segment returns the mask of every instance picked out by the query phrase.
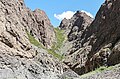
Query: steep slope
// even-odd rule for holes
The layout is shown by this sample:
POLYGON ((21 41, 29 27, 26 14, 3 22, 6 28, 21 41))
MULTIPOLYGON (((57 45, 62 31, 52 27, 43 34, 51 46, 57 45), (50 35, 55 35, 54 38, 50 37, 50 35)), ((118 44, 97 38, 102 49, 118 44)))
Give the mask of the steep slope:
POLYGON ((51 48, 53 44, 54 41, 55 43, 55 33, 53 27, 50 22, 50 21, 47 16, 45 12, 39 9, 36 9, 36 10, 32 12, 32 11, 25 7, 24 3, 21 4, 23 4, 21 10, 20 9, 21 16, 18 18, 21 18, 22 22, 20 23, 22 23, 25 28, 26 26, 26 30, 40 42, 42 43, 40 44, 42 44, 47 48, 51 48))
MULTIPOLYGON (((106 0, 105 3, 103 3, 98 12, 93 22, 90 20, 89 22, 85 22, 89 25, 82 31, 80 31, 79 37, 76 37, 78 34, 78 32, 76 33, 73 30, 71 33, 71 30, 74 25, 69 21, 64 19, 61 23, 60 26, 60 28, 65 29, 69 30, 69 31, 67 31, 68 41, 66 45, 70 46, 71 45, 67 50, 72 50, 72 52, 70 51, 67 52, 67 56, 66 57, 64 61, 69 67, 77 73, 80 74, 82 74, 95 69, 96 68, 102 66, 107 66, 114 65, 120 63, 119 55, 120 56, 119 50, 120 32, 119 33, 120 27, 120 21, 119 23, 120 17, 120 1, 118 0, 106 0), (70 44, 68 44, 72 42, 70 41, 74 42, 74 47, 70 44), (76 39, 79 39, 77 43, 75 43, 76 39), (70 31, 69 29, 69 26, 71 26, 70 28, 70 31), (91 24, 89 23, 92 22, 91 24), (75 47, 75 49, 73 48, 75 47), (78 46, 78 50, 77 48, 78 46)), ((81 23, 84 23, 80 21, 79 26, 82 27, 81 23)), ((74 30, 78 29, 76 28, 78 27, 74 27, 75 28, 74 30)), ((77 21, 76 18, 75 21, 77 21)), ((78 24, 76 23, 75 23, 76 25, 78 24)), ((66 52, 64 52, 65 53, 66 55, 66 52)))
POLYGON ((84 32, 83 37, 85 37, 85 42, 88 41, 88 37, 90 40, 89 39, 90 43, 88 44, 92 46, 90 53, 88 55, 90 62, 90 64, 88 64, 94 67, 92 68, 100 67, 98 66, 105 65, 114 65, 120 63, 119 54, 119 41, 120 33, 119 31, 120 27, 119 29, 120 23, 119 25, 120 14, 119 10, 120 6, 119 5, 120 1, 118 0, 106 0, 104 4, 103 4, 98 12, 94 21, 88 29, 87 27, 87 31, 84 32), (91 64, 91 63, 95 63, 93 64, 91 64), (87 34, 86 36, 84 35, 87 34))
POLYGON ((87 59, 86 54, 87 56, 87 53, 83 51, 87 50, 87 47, 83 48, 85 49, 80 49, 81 45, 82 38, 81 37, 83 33, 86 29, 86 28, 90 26, 90 25, 93 20, 93 19, 84 12, 77 11, 73 16, 71 19, 67 20, 68 19, 63 19, 63 20, 60 25, 59 27, 63 30, 65 31, 65 35, 67 35, 67 39, 63 45, 63 47, 61 49, 61 54, 62 52, 65 56, 65 59, 62 61, 67 65, 71 68, 71 69, 80 74, 84 73, 84 69, 82 72, 80 71, 82 67, 82 64, 85 63, 86 59, 87 59), (82 52, 79 52, 80 51, 82 52))
POLYGON ((57 58, 56 60, 53 56, 49 55, 47 51, 41 48, 39 48, 33 45, 30 40, 31 40, 29 36, 30 36, 40 44, 42 45, 40 46, 44 46, 47 48, 51 48, 52 46, 53 41, 55 41, 55 35, 54 30, 49 20, 44 11, 37 9, 33 12, 30 9, 26 8, 26 7, 23 0, 0 0, 0 79, 43 79, 56 79, 62 74, 62 70, 60 62, 58 62, 57 58))
POLYGON ((98 69, 95 71, 93 71, 89 73, 85 74, 79 77, 81 78, 78 79, 119 79, 120 77, 119 73, 120 75, 120 64, 110 67, 104 69, 104 67, 102 67, 98 69))

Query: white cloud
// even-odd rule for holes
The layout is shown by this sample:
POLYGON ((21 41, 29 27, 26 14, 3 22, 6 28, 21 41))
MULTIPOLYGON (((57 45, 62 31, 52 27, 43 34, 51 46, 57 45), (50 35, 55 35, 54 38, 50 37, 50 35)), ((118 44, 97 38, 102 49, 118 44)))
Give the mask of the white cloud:
MULTIPOLYGON (((60 14, 54 14, 54 17, 60 21, 64 19, 64 18, 69 19, 77 12, 71 11, 67 11, 65 12, 64 12, 60 14)), ((94 18, 94 16, 89 12, 82 10, 81 11, 81 12, 85 12, 86 14, 92 18, 94 18)))
POLYGON ((54 17, 61 21, 61 20, 65 19, 63 18, 69 19, 76 13, 72 11, 67 11, 65 12, 64 12, 60 14, 54 14, 54 17))
POLYGON ((94 16, 89 12, 82 10, 81 11, 81 12, 85 12, 86 14, 92 18, 94 18, 94 16))

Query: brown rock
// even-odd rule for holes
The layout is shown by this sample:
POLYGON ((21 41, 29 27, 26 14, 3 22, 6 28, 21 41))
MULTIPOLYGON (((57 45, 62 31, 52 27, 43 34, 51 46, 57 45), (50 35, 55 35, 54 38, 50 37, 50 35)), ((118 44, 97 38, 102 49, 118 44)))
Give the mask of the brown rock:
POLYGON ((73 70, 77 73, 79 74, 83 74, 85 72, 85 68, 84 64, 87 59, 87 52, 90 51, 89 48, 90 50, 89 46, 87 47, 88 46, 81 48, 80 49, 81 45, 81 40, 82 42, 81 38, 82 39, 81 37, 83 33, 86 30, 87 26, 88 28, 93 19, 87 15, 87 14, 83 12, 77 11, 72 18, 68 20, 66 19, 64 19, 61 23, 59 27, 64 30, 65 30, 65 34, 67 35, 68 39, 63 46, 62 50, 60 51, 65 52, 62 54, 65 54, 66 58, 65 56, 64 63, 67 65, 73 70))
POLYGON ((60 62, 58 62, 57 58, 56 60, 53 56, 49 55, 47 51, 41 48, 35 47, 37 46, 32 45, 28 39, 28 36, 26 32, 28 32, 35 37, 35 39, 42 43, 46 48, 51 48, 53 41, 55 41, 55 35, 53 27, 50 22, 47 16, 44 11, 37 9, 33 12, 30 9, 26 8, 26 7, 23 0, 0 0, 0 78, 3 79, 10 79, 8 78, 16 79, 14 78, 21 79, 37 79, 41 78, 46 79, 57 79, 59 75, 61 75, 63 72, 62 66, 60 62))
MULTIPOLYGON (((83 67, 85 67, 85 62, 89 62, 90 64, 87 65, 88 71, 90 70, 88 69, 92 70, 100 66, 105 65, 106 62, 108 66, 109 65, 113 65, 119 63, 120 63, 119 55, 120 57, 119 49, 120 31, 120 22, 119 24, 120 16, 119 18, 120 14, 120 1, 118 0, 106 0, 101 7, 98 12, 93 22, 91 21, 93 20, 89 19, 85 20, 84 18, 86 18, 90 18, 83 14, 83 17, 80 17, 79 16, 79 15, 81 16, 81 13, 78 13, 78 15, 73 15, 83 19, 76 20, 78 19, 76 19, 71 22, 68 19, 69 23, 67 21, 61 23, 68 23, 68 26, 67 24, 61 24, 60 28, 61 27, 65 28, 65 25, 70 30, 67 32, 69 44, 64 44, 67 45, 72 44, 70 48, 66 49, 69 51, 64 52, 67 56, 65 61, 71 68, 71 66, 74 67, 73 70, 76 69, 74 68, 79 66, 77 65, 83 65, 79 67, 80 69, 83 67), (110 51, 109 53, 105 51, 103 51, 105 47, 105 49, 109 49, 110 51), (75 63, 79 61, 81 62, 77 64, 75 63), (78 28, 75 26, 79 26, 78 28), (73 22, 73 26, 72 24, 73 22), (84 24, 85 22, 85 26, 84 24), (92 66, 94 67, 91 67, 92 66)), ((77 70, 80 72, 74 71, 76 72, 79 74, 85 70, 77 70)))

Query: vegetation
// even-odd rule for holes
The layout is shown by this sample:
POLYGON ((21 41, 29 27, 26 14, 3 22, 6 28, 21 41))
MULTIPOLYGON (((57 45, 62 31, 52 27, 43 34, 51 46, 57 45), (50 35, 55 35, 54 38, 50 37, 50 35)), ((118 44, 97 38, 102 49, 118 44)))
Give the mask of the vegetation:
POLYGON ((61 61, 64 57, 60 54, 56 53, 55 50, 51 49, 47 49, 48 53, 52 55, 56 58, 57 58, 61 61))
POLYGON ((72 79, 74 78, 64 77, 66 78, 62 78, 65 79, 72 79))
POLYGON ((28 32, 27 33, 30 43, 40 48, 44 48, 44 46, 39 42, 28 32))
POLYGON ((48 51, 48 53, 52 55, 60 60, 62 60, 64 58, 61 54, 55 53, 60 51, 59 50, 63 43, 65 39, 65 36, 63 35, 64 31, 59 29, 60 28, 55 28, 56 37, 57 41, 55 42, 54 43, 51 49, 47 49, 39 42, 28 32, 27 33, 27 34, 29 38, 30 43, 40 48, 42 48, 48 51))
POLYGON ((60 47, 62 46, 65 39, 65 37, 63 33, 64 33, 64 31, 59 29, 60 28, 56 28, 54 29, 55 31, 57 41, 55 42, 54 43, 51 49, 47 49, 49 50, 47 51, 55 57, 59 59, 60 60, 61 60, 65 57, 62 55, 55 52, 59 52, 60 47))
POLYGON ((88 77, 97 73, 102 72, 104 71, 113 69, 113 66, 108 67, 102 66, 99 68, 98 68, 95 70, 85 74, 81 75, 80 78, 83 78, 88 77))
POLYGON ((56 50, 58 50, 62 45, 65 39, 65 37, 63 33, 64 33, 64 31, 59 29, 60 28, 55 28, 56 38, 57 38, 57 42, 52 48, 56 50))

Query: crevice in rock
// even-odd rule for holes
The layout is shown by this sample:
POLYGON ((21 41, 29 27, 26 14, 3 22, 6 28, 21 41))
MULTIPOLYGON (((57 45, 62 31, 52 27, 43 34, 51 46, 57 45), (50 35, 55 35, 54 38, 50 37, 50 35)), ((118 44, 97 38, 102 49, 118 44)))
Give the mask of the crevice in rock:
POLYGON ((120 37, 115 38, 117 39, 112 43, 112 49, 116 44, 117 43, 118 43, 120 39, 120 37))
POLYGON ((5 44, 11 48, 13 48, 14 47, 12 43, 7 39, 3 37, 1 41, 1 42, 5 44))

